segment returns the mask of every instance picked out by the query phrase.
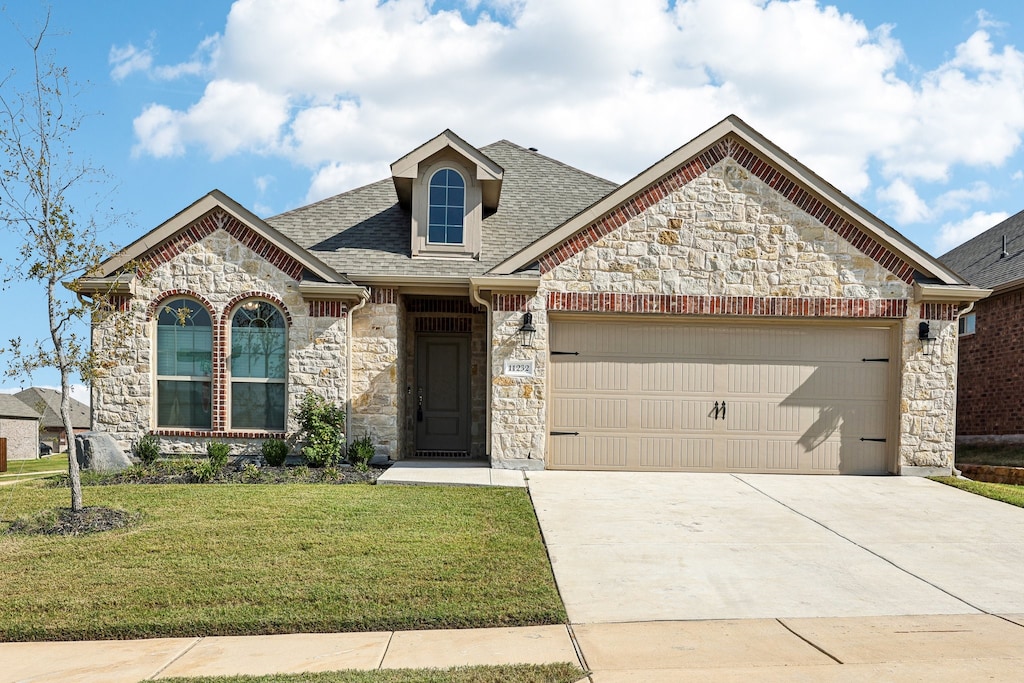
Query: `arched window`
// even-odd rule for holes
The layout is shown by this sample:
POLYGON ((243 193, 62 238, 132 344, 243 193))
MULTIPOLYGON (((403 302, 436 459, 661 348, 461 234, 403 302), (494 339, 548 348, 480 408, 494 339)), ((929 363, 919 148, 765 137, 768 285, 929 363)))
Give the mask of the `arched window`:
POLYGON ((230 428, 283 431, 285 426, 286 326, 284 316, 278 308, 266 301, 251 298, 238 306, 231 318, 231 354, 230 358, 231 414, 230 428))
POLYGON ((463 177, 452 168, 443 168, 432 174, 429 185, 428 228, 428 242, 434 244, 462 244, 464 237, 465 203, 466 186, 463 177))
POLYGON ((156 355, 157 359, 157 423, 159 427, 211 428, 212 323, 208 311, 197 301, 185 298, 175 298, 160 305, 157 321, 156 355))

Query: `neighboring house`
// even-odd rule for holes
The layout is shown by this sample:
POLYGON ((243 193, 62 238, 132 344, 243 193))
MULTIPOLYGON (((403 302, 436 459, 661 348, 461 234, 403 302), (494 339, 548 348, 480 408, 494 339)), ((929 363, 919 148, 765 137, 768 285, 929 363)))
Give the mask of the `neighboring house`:
POLYGON ((505 140, 477 149, 448 130, 391 164, 392 177, 265 220, 215 190, 129 246, 94 272, 84 291, 111 293, 132 324, 128 339, 114 344, 109 318, 94 325, 94 348, 110 360, 93 387, 94 428, 111 432, 125 447, 147 432, 159 435, 165 450, 200 452, 209 439, 229 440, 239 449, 257 448, 262 439, 295 431, 294 408, 310 389, 348 408, 348 435, 367 436, 389 457, 486 457, 494 468, 526 468, 924 474, 950 472, 953 456, 958 310, 983 294, 735 117, 729 117, 620 187, 505 140))
MULTIPOLYGON (((67 451, 66 436, 60 410, 62 396, 60 390, 36 387, 31 387, 13 395, 41 415, 41 427, 40 440, 49 442, 55 453, 67 451)), ((71 417, 73 429, 75 433, 89 430, 91 421, 89 407, 77 400, 71 398, 71 417)))
POLYGON ((7 460, 22 460, 35 459, 39 457, 39 441, 40 415, 12 395, 8 394, 0 394, 0 439, 5 440, 6 456, 7 460))
POLYGON ((1021 381, 1024 377, 1024 238, 1024 211, 1009 218, 940 257, 943 262, 974 285, 992 290, 991 296, 978 302, 961 320, 958 389, 957 440, 964 443, 1011 441, 1024 442, 1024 395, 1021 391, 1021 381))

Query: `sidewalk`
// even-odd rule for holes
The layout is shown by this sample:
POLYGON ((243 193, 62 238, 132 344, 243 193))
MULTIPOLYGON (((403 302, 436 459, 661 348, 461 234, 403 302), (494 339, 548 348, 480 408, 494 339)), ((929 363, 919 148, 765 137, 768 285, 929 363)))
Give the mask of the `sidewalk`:
POLYGON ((1017 681, 1024 664, 1024 616, 1007 619, 989 615, 920 616, 823 619, 768 619, 547 626, 518 628, 194 638, 82 642, 0 643, 0 680, 4 683, 131 683, 181 676, 315 672, 344 669, 439 668, 486 664, 576 662, 593 673, 582 680, 600 683, 703 681, 773 681, 840 682, 915 681, 956 682, 972 680, 1017 681))

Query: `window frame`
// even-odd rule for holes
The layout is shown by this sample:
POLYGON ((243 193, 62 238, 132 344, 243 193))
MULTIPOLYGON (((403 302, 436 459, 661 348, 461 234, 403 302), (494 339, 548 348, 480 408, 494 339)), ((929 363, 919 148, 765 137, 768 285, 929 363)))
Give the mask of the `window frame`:
POLYGON ((214 332, 217 320, 209 307, 195 297, 187 294, 177 294, 163 298, 157 306, 154 317, 153 346, 153 405, 152 409, 153 423, 157 430, 180 430, 213 431, 215 423, 215 409, 214 392, 216 377, 214 358, 216 350, 215 345, 216 336, 214 332), (171 304, 180 301, 195 304, 197 313, 202 311, 209 320, 210 350, 209 371, 207 375, 160 375, 160 317, 171 304), (208 391, 208 406, 206 411, 209 415, 209 422, 207 426, 183 424, 162 424, 160 418, 160 382, 194 383, 206 384, 208 391))
MULTIPOLYGON (((433 171, 427 179, 426 186, 427 195, 426 244, 430 247, 444 246, 451 247, 457 246, 462 248, 466 243, 467 204, 468 184, 464 175, 455 166, 445 165, 433 171), (456 205, 447 202, 437 206, 431 201, 434 187, 434 181, 441 173, 453 173, 461 181, 462 203, 458 206, 460 217, 459 229, 463 238, 459 241, 451 241, 447 239, 448 233, 454 226, 450 225, 447 220, 449 213, 456 205), (431 219, 431 210, 437 207, 444 207, 446 218, 443 226, 446 239, 442 241, 431 240, 431 229, 434 225, 431 219)), ((446 201, 452 185, 445 184, 444 188, 446 193, 446 201)))
POLYGON ((266 298, 254 295, 235 302, 225 317, 224 352, 225 361, 223 368, 225 392, 224 418, 227 431, 279 433, 287 429, 288 397, 288 369, 289 327, 287 314, 279 304, 266 298), (235 376, 232 366, 235 354, 234 343, 234 322, 237 315, 245 309, 246 304, 257 302, 271 307, 280 319, 283 336, 283 346, 281 353, 283 364, 283 371, 281 378, 269 377, 251 377, 235 376), (236 382, 240 384, 250 384, 261 385, 280 384, 283 388, 281 428, 261 427, 239 427, 234 424, 234 386, 236 382))
POLYGON ((483 210, 481 185, 470 167, 466 166, 461 158, 448 155, 437 159, 431 163, 421 164, 417 177, 414 181, 412 193, 411 234, 412 258, 452 258, 475 259, 480 258, 483 210), (463 234, 461 243, 429 242, 429 204, 430 182, 438 171, 450 169, 459 175, 464 182, 463 209, 463 234))
POLYGON ((975 312, 971 312, 958 317, 958 336, 962 337, 975 335, 977 322, 975 312))

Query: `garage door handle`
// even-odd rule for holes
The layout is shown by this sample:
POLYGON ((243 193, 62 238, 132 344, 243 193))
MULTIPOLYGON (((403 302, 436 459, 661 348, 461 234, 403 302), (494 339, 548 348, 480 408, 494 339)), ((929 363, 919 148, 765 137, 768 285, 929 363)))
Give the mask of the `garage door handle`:
POLYGON ((861 437, 860 440, 862 442, 882 442, 882 443, 886 442, 886 438, 869 438, 861 437))
POLYGON ((721 419, 725 420, 726 416, 726 402, 722 400, 721 407, 721 419))
POLYGON ((565 436, 569 435, 574 436, 578 436, 580 432, 557 431, 553 431, 548 433, 552 436, 565 436))
POLYGON ((714 420, 718 420, 720 407, 718 401, 715 401, 713 409, 713 418, 714 420))

